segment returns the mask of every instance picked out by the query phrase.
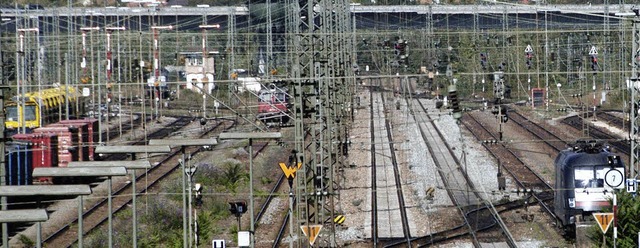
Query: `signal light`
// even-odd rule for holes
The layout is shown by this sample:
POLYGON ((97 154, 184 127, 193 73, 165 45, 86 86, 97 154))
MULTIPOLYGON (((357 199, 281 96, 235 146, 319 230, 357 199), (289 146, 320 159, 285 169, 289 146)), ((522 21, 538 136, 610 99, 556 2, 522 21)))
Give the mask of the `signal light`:
POLYGON ((202 194, 202 190, 203 188, 201 184, 200 183, 196 183, 195 186, 195 203, 196 207, 198 207, 202 206, 203 202, 202 198, 203 198, 202 194))
POLYGON ((591 55, 591 67, 593 71, 597 71, 598 67, 598 63, 597 56, 595 55, 591 55))
POLYGON ((453 118, 458 119, 462 116, 460 107, 459 106, 459 100, 457 96, 457 90, 456 85, 449 85, 448 96, 448 97, 451 102, 451 106, 453 117, 453 118))
MULTIPOLYGON (((498 69, 498 71, 504 71, 506 68, 506 64, 507 66, 506 62, 501 62, 503 63, 499 64, 498 69)), ((503 74, 502 79, 504 76, 503 74)))
POLYGON ((408 41, 402 39, 398 39, 394 45, 395 53, 398 63, 407 63, 407 61, 408 55, 406 50, 408 41))
POLYGON ((502 123, 506 123, 508 121, 508 117, 507 112, 508 110, 506 106, 502 105, 501 107, 500 105, 501 117, 501 121, 502 123))
POLYGON ((230 208, 229 207, 230 212, 236 216, 237 217, 241 217, 242 214, 246 213, 247 209, 246 202, 244 201, 238 201, 236 202, 229 202, 230 208))
POLYGON ((508 116, 505 114, 501 116, 501 121, 502 123, 506 123, 508 120, 508 116))
POLYGON ((500 107, 495 107, 491 109, 491 113, 495 115, 499 119, 501 123, 505 123, 508 121, 507 110, 506 106, 498 106, 500 107))

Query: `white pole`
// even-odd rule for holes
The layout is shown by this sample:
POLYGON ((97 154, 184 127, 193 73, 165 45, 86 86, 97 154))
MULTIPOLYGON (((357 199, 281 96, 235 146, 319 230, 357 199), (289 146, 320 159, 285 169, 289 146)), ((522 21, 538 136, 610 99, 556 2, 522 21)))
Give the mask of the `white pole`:
MULTIPOLYGON (((613 247, 616 248, 617 230, 617 215, 616 217, 617 211, 617 196, 615 192, 614 191, 613 198, 613 215, 614 221, 613 219, 614 224, 613 243, 613 247)), ((594 114, 595 116, 595 111, 594 114)))

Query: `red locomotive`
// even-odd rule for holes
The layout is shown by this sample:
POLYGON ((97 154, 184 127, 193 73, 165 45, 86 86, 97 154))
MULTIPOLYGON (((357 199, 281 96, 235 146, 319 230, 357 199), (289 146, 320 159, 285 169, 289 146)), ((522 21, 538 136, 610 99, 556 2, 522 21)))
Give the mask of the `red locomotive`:
POLYGON ((288 90, 285 86, 286 82, 275 82, 259 91, 258 113, 257 118, 268 126, 277 125, 286 125, 291 118, 290 107, 288 90))

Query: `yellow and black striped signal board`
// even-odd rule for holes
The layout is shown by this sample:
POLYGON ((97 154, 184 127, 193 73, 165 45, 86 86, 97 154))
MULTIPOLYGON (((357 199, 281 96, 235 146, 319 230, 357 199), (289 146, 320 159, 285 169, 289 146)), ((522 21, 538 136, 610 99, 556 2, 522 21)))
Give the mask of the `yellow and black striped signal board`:
POLYGON ((346 219, 347 218, 343 215, 339 215, 334 218, 334 223, 339 224, 339 225, 343 224, 346 219))

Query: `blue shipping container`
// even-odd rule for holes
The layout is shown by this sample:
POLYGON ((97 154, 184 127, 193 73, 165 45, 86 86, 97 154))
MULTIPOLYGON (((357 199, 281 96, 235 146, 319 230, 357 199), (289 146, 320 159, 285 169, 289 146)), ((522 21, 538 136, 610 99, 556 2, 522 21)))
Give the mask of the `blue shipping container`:
POLYGON ((18 144, 11 144, 7 146, 6 162, 5 167, 6 175, 6 179, 7 185, 31 185, 33 181, 32 175, 33 169, 32 157, 31 144, 16 143, 18 144))

